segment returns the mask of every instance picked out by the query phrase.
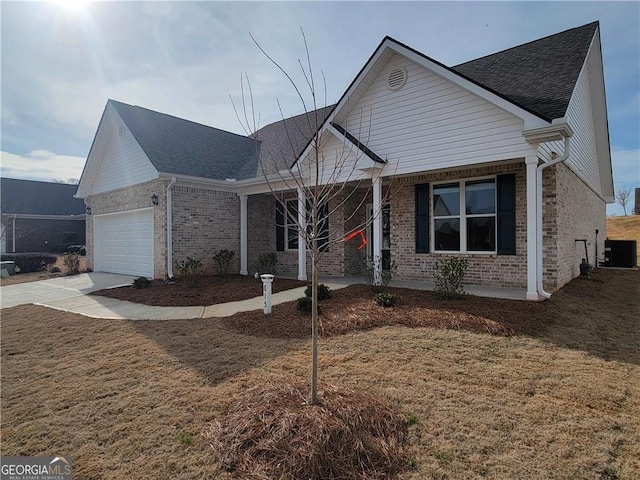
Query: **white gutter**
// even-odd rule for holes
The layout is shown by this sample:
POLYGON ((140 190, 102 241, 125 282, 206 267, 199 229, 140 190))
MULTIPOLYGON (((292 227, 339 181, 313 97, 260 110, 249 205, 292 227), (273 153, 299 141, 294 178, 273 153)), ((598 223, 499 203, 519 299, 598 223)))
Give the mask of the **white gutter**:
POLYGON ((543 171, 545 169, 563 162, 569 157, 570 147, 570 135, 564 137, 564 151, 562 156, 548 162, 542 164, 537 167, 536 184, 537 193, 536 194, 536 210, 537 216, 536 220, 537 274, 537 290, 539 295, 546 299, 550 298, 551 294, 545 291, 543 285, 543 258, 542 254, 543 250, 543 199, 542 195, 543 171))
POLYGON ((168 279, 173 279, 173 270, 172 247, 172 189, 176 182, 176 177, 173 177, 167 187, 166 200, 166 219, 167 249, 167 275, 168 279))

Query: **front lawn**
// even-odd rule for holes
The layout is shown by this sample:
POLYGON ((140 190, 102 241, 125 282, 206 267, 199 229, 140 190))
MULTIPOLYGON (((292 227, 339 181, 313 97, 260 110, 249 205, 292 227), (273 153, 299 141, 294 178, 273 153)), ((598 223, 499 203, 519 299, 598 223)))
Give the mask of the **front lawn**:
MULTIPOLYGON (((417 469, 400 478, 416 480, 425 478, 640 479, 640 326, 640 271, 598 271, 594 281, 577 279, 548 301, 540 304, 517 302, 525 313, 510 310, 510 323, 544 311, 527 335, 468 331, 451 324, 407 328, 393 310, 386 325, 343 334, 336 332, 320 341, 320 385, 334 384, 384 397, 417 420, 417 469)), ((95 320, 31 305, 2 310, 2 436, 0 445, 3 455, 68 455, 73 458, 75 478, 170 478, 187 479, 216 477, 210 447, 202 434, 234 399, 251 387, 306 379, 310 369, 309 341, 305 338, 280 338, 263 325, 265 317, 255 316, 256 335, 241 324, 212 319, 159 321, 95 320)), ((496 300, 484 299, 485 309, 464 313, 477 319, 500 323, 498 311, 505 312, 496 300)), ((429 307, 406 304, 405 308, 433 310, 426 317, 447 318, 457 304, 435 302, 429 307)), ((305 322, 304 316, 290 318, 292 323, 305 322)), ((331 299, 322 308, 329 315, 331 299)))

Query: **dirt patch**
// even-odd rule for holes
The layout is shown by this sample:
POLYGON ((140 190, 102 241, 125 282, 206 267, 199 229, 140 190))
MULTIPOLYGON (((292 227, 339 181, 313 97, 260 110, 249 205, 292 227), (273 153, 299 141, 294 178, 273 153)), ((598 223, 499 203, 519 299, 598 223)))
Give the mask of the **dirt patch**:
MULTIPOLYGON (((62 271, 57 273, 51 273, 47 271, 24 273, 18 273, 15 275, 5 278, 0 278, 0 285, 4 286, 31 282, 50 279, 64 276, 67 269, 64 265, 64 256, 59 255, 56 262, 53 266, 57 267, 62 271)), ((80 272, 86 272, 86 257, 79 257, 80 267, 80 272)))
MULTIPOLYGON (((179 277, 175 283, 168 283, 161 280, 153 280, 150 287, 145 289, 137 289, 132 286, 122 287, 97 291, 92 294, 153 306, 204 306, 249 299, 262 295, 263 286, 261 280, 250 276, 230 275, 226 277, 214 275, 210 275, 201 277, 201 283, 198 287, 189 286, 179 277)), ((284 278, 276 278, 272 285, 272 292, 275 293, 307 285, 307 282, 284 278)))

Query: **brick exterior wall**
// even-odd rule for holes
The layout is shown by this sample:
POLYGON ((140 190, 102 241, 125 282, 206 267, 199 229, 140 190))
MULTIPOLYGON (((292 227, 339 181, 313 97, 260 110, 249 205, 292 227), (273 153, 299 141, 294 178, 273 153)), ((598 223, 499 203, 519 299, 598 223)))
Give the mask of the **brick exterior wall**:
POLYGON ((543 270, 545 291, 554 292, 579 275, 579 264, 585 256, 584 242, 576 242, 575 239, 587 239, 589 263, 596 265, 595 229, 599 229, 597 250, 599 259, 603 258, 604 244, 606 237, 606 203, 595 193, 564 163, 545 170, 543 181, 543 200, 544 204, 543 217, 543 270))
MULTIPOLYGON (((275 197, 271 194, 248 196, 248 273, 252 274, 260 269, 258 258, 262 254, 276 251, 275 197)), ((349 209, 356 201, 354 196, 345 203, 342 194, 330 201, 329 208, 332 213, 329 220, 330 241, 337 242, 330 246, 328 251, 322 253, 319 265, 319 275, 338 276, 344 276, 346 271, 350 275, 354 261, 348 256, 353 248, 351 244, 345 245, 342 240, 355 220, 347 220, 351 213, 349 209)), ((277 272, 281 274, 298 275, 298 250, 292 250, 281 252, 277 252, 278 258, 277 272)), ((311 278, 312 269, 311 258, 311 253, 307 250, 307 277, 311 278)), ((284 199, 297 199, 297 194, 293 192, 284 195, 284 199)))
POLYGON ((168 182, 160 179, 92 196, 85 199, 85 203, 91 208, 92 214, 86 216, 87 268, 94 269, 93 252, 93 217, 96 215, 128 211, 152 206, 151 198, 154 194, 158 196, 159 204, 154 207, 154 234, 153 238, 154 244, 154 278, 166 278, 166 189, 168 182))
MULTIPOLYGON (((466 278, 467 284, 517 288, 526 288, 527 273, 526 262, 526 174, 524 161, 505 165, 455 170, 444 172, 425 174, 403 179, 394 180, 391 185, 392 194, 390 203, 391 233, 391 257, 397 268, 394 278, 399 280, 416 281, 432 280, 436 261, 452 256, 447 254, 435 253, 415 253, 415 200, 414 185, 420 183, 430 183, 450 180, 454 181, 483 176, 512 173, 516 174, 516 255, 478 254, 458 254, 454 256, 466 258, 469 262, 466 278)), ((431 223, 429 234, 433 237, 433 227, 431 223)))
MULTIPOLYGON (((75 232, 78 236, 78 244, 85 245, 85 235, 86 231, 85 220, 67 220, 33 219, 16 218, 15 223, 15 230, 16 234, 15 249, 15 253, 26 252, 61 252, 62 250, 56 247, 62 243, 62 237, 65 232, 75 232)), ((13 248, 13 219, 10 217, 3 218, 6 229, 4 235, 5 247, 7 252, 12 252, 13 248)))
POLYGON ((205 189, 180 186, 174 186, 173 191, 172 233, 173 243, 173 262, 185 260, 187 256, 202 261, 206 273, 216 273, 212 255, 222 249, 232 250, 236 253, 230 271, 234 273, 239 272, 240 239, 240 201, 236 193, 224 192, 205 189))

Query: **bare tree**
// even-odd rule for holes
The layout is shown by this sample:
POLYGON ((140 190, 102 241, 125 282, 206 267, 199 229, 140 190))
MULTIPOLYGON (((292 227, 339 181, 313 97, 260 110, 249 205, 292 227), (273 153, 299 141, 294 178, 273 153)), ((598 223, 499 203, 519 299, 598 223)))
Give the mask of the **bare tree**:
POLYGON ((616 202, 621 205, 624 211, 624 215, 627 216, 626 206, 629 201, 631 197, 631 189, 629 188, 624 188, 620 190, 616 194, 615 198, 616 202))
MULTIPOLYGON (((285 220, 279 227, 294 226, 298 234, 298 242, 303 242, 310 255, 312 271, 312 359, 310 404, 317 404, 318 336, 318 273, 320 260, 332 245, 343 244, 346 234, 363 230, 381 215, 381 206, 388 201, 393 193, 390 186, 384 190, 379 206, 368 219, 366 215, 359 217, 368 197, 368 190, 362 195, 363 189, 372 189, 374 184, 382 181, 382 173, 394 175, 395 169, 384 160, 371 161, 372 153, 367 147, 370 131, 371 111, 361 111, 355 125, 335 125, 324 128, 326 111, 319 107, 327 108, 326 80, 323 73, 320 87, 317 83, 306 38, 302 30, 306 59, 298 62, 304 81, 298 82, 251 37, 258 48, 273 65, 284 75, 304 108, 301 122, 288 122, 279 101, 277 102, 287 138, 281 151, 270 152, 260 151, 259 163, 262 174, 276 200, 277 208, 282 208, 285 220), (282 158, 298 158, 300 147, 296 139, 311 134, 311 138, 301 157, 292 165, 282 164, 282 158), (298 192, 298 211, 289 213, 284 194, 292 191, 298 192), (326 221, 339 212, 344 212, 344 216, 339 223, 326 221), (273 163, 269 165, 265 158, 270 156, 273 163), (345 233, 347 222, 352 227, 345 233), (319 91, 323 92, 323 100, 319 99, 319 91)), ((254 138, 259 149, 258 127, 250 81, 246 74, 241 78, 242 94, 241 108, 232 102, 238 119, 247 135, 254 138)), ((382 261, 374 258, 374 284, 380 285, 382 261)))

